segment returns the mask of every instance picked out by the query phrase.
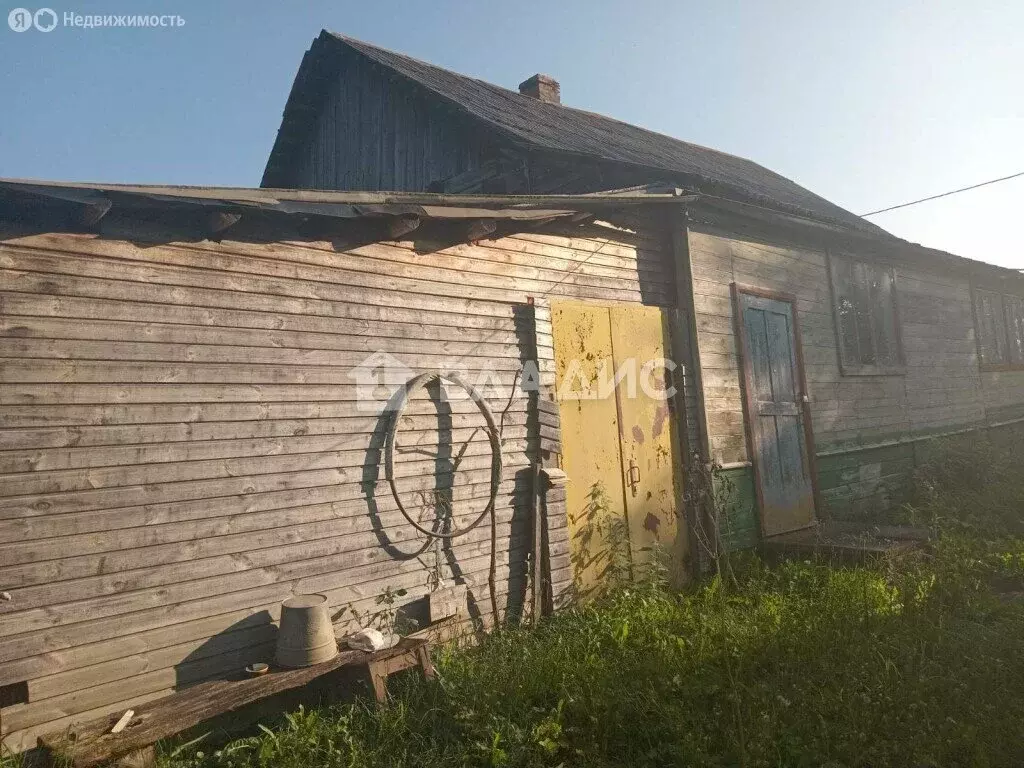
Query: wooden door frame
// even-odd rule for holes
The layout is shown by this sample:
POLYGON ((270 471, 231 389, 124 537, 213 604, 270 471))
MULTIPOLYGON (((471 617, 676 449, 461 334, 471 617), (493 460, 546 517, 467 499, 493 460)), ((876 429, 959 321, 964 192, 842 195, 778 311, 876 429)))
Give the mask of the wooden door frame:
POLYGON ((763 511, 764 507, 762 476, 759 453, 755 450, 751 418, 755 410, 753 378, 749 357, 750 345, 743 316, 741 300, 743 294, 789 304, 791 309, 797 379, 800 389, 800 406, 803 419, 803 429, 816 523, 821 507, 817 464, 809 398, 806 402, 803 397, 808 394, 805 373, 800 325, 797 312, 797 300, 794 294, 732 282, 730 286, 733 308, 734 331, 738 346, 737 363, 740 373, 746 446, 753 470, 761 538, 765 538, 763 511))

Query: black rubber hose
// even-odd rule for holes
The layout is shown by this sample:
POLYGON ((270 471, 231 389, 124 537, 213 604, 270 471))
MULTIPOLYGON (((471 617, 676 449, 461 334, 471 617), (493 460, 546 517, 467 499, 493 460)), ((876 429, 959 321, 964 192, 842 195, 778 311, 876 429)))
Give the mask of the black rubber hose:
POLYGON ((407 382, 395 405, 385 443, 385 473, 394 498, 399 509, 405 518, 414 528, 430 537, 450 540, 464 535, 478 526, 495 507, 502 474, 503 461, 500 430, 492 412, 483 396, 471 385, 463 381, 456 374, 443 374, 439 372, 427 372, 416 376, 407 382), (428 385, 435 380, 442 382, 449 382, 465 390, 484 417, 492 452, 490 493, 488 502, 476 518, 466 526, 445 532, 427 528, 414 519, 401 500, 394 471, 394 454, 399 422, 409 402, 410 393, 417 389, 428 385))

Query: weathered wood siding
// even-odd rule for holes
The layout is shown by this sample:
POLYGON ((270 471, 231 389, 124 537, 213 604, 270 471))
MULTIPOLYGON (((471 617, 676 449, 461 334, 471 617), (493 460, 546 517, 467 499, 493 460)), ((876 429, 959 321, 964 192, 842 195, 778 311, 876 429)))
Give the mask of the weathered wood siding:
POLYGON ((492 192, 514 194, 588 193, 670 179, 671 175, 585 158, 571 157, 527 147, 480 120, 472 119, 419 86, 351 52, 338 52, 323 93, 314 104, 306 105, 308 122, 271 174, 274 186, 326 190, 384 191, 492 192))
MULTIPOLYGON (((0 686, 28 680, 29 702, 2 710, 4 737, 13 747, 31 743, 35 734, 156 697, 271 656, 277 605, 292 592, 324 592, 334 612, 349 605, 368 612, 385 588, 407 588, 409 600, 425 596, 432 551, 410 558, 424 543, 400 517, 378 465, 381 433, 380 413, 361 411, 351 370, 374 352, 385 352, 417 372, 457 361, 472 379, 488 373, 484 391, 496 413, 503 411, 521 361, 550 343, 550 328, 522 324, 527 297, 573 297, 605 302, 672 303, 672 279, 658 241, 608 229, 606 237, 528 234, 474 244, 415 251, 408 241, 345 248, 328 242, 142 242, 125 240, 113 222, 104 236, 6 233, 0 245, 0 585, 13 599, 0 603, 0 686)), ((459 521, 486 502, 490 457, 481 419, 466 399, 441 406, 422 394, 403 421, 398 472, 409 501, 452 487, 459 521)), ((516 389, 505 417, 505 468, 498 505, 498 594, 503 609, 522 599, 529 542, 529 466, 538 435, 527 427, 527 395, 516 389)), ((465 578, 477 611, 486 621, 489 528, 485 523, 445 552, 445 578, 465 578)), ((547 521, 555 592, 570 580, 563 504, 559 518, 547 521)))
POLYGON ((426 191, 431 183, 476 169, 496 154, 493 138, 479 125, 471 127, 435 100, 429 100, 415 87, 395 76, 389 76, 364 58, 350 54, 343 57, 341 71, 330 86, 305 142, 294 151, 290 186, 302 188, 372 191, 426 191))
POLYGON ((729 521, 731 538, 739 544, 756 541, 757 529, 744 428, 739 373, 729 285, 733 282, 794 295, 803 339, 803 351, 818 458, 819 480, 827 515, 854 517, 889 507, 901 497, 914 462, 913 441, 922 437, 992 424, 1007 418, 1024 416, 1024 372, 980 373, 976 349, 969 278, 964 272, 932 271, 900 264, 894 265, 906 374, 867 376, 841 375, 838 358, 826 252, 815 249, 764 244, 751 238, 733 238, 719 232, 694 230, 689 235, 705 402, 712 453, 728 470, 737 487, 737 507, 729 521))

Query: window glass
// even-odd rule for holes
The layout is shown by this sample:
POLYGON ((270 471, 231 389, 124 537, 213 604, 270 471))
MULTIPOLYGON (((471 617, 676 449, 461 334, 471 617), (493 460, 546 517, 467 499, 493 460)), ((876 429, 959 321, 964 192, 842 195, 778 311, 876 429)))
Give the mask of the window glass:
POLYGON ((841 359, 846 372, 882 372, 900 367, 902 363, 897 324, 895 287, 891 267, 841 258, 831 258, 831 268, 836 320, 839 338, 841 359))
POLYGON ((1007 296, 1004 299, 1004 304, 1008 337, 1008 352, 1009 362, 1017 365, 1024 364, 1024 298, 1007 296))
POLYGON ((998 365, 1007 363, 1006 333, 1004 309, 1001 295, 986 291, 976 291, 976 308, 978 343, 981 365, 998 365))
POLYGON ((871 302, 877 363, 884 366, 894 366, 899 364, 895 310, 895 300, 892 275, 888 269, 876 267, 872 272, 870 288, 871 292, 871 302))
POLYGON ((838 324, 842 361, 859 361, 860 357, 857 335, 857 322, 852 285, 852 265, 850 261, 844 259, 835 261, 833 268, 833 278, 837 320, 838 324))

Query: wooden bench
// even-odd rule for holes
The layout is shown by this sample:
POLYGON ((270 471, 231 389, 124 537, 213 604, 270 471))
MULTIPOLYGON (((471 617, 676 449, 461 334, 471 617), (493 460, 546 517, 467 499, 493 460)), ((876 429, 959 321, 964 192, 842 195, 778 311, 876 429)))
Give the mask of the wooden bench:
POLYGON ((51 762, 64 762, 74 768, 88 768, 113 761, 141 768, 155 763, 155 745, 158 741, 172 737, 216 716, 235 711, 270 696, 302 687, 315 680, 343 668, 365 666, 378 702, 383 703, 387 697, 386 684, 388 676, 399 671, 419 666, 428 680, 434 676, 428 639, 403 638, 394 648, 373 652, 342 650, 335 659, 318 665, 297 669, 272 669, 266 674, 241 680, 214 680, 188 688, 164 698, 139 706, 125 728, 116 734, 110 732, 122 715, 117 713, 39 738, 39 746, 52 758, 51 762))

